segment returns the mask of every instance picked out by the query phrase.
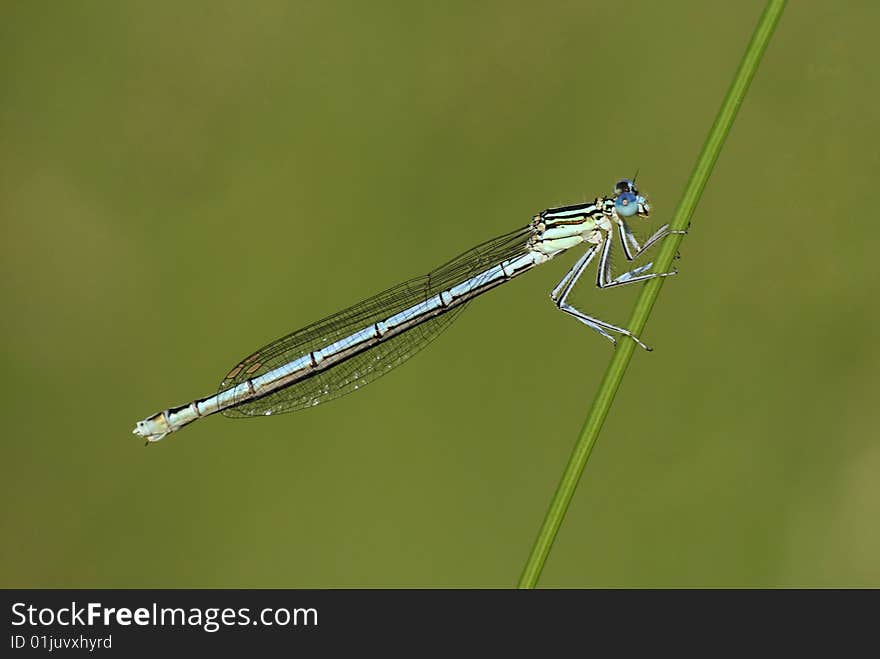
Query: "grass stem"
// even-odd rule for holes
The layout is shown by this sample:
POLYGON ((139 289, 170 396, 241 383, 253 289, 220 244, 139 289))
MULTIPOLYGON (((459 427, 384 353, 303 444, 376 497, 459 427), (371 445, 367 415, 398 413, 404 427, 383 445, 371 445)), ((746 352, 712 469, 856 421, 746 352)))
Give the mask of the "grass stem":
MULTIPOLYGON (((575 490, 622 380, 635 348, 635 342, 622 337, 617 345, 553 498, 519 581, 519 588, 535 588, 575 490)), ((741 104, 785 6, 785 0, 769 0, 753 34, 739 68, 725 97, 671 221, 671 229, 684 229, 689 226, 691 218, 741 104)), ((627 327, 637 336, 641 334, 666 278, 661 277, 647 281, 641 291, 627 327)), ((661 272, 669 270, 683 235, 672 235, 664 240, 654 264, 654 271, 661 272)))

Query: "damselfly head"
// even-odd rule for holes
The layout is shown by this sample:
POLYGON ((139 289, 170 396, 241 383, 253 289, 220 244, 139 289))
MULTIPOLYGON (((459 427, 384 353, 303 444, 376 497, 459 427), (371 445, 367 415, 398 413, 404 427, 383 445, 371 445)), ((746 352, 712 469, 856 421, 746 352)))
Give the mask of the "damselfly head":
POLYGON ((635 185, 635 181, 630 179, 622 179, 615 184, 615 211, 622 217, 631 217, 635 215, 643 217, 648 217, 650 212, 650 206, 646 198, 640 195, 635 185))

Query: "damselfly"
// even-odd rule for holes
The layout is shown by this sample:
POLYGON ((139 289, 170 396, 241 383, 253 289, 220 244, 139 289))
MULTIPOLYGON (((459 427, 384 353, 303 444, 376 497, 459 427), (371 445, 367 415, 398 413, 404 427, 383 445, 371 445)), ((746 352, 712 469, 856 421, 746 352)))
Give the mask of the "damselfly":
POLYGON ((273 342, 241 360, 223 378, 218 393, 178 407, 167 409, 137 423, 133 433, 153 443, 199 418, 220 412, 229 417, 265 416, 306 408, 353 392, 405 361, 439 335, 472 299, 584 242, 588 248, 549 295, 556 306, 615 343, 615 334, 629 337, 645 350, 651 350, 630 331, 579 311, 567 301, 570 293, 593 258, 599 254, 597 286, 603 289, 675 274, 675 272, 651 273, 652 262, 614 277, 611 272, 610 249, 616 228, 625 258, 630 261, 672 232, 665 224, 641 245, 626 222, 627 218, 648 217, 650 209, 647 199, 639 194, 633 180, 623 179, 616 184, 613 197, 601 197, 590 203, 547 209, 534 216, 528 225, 481 244, 423 276, 405 282, 273 342))

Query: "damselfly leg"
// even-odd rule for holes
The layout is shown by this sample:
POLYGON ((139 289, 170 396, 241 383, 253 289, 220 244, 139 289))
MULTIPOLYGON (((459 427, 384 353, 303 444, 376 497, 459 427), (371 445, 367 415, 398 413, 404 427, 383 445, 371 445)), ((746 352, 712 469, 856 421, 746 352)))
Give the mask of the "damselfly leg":
MULTIPOLYGON (((610 256, 611 241, 609 236, 604 243, 598 268, 597 281, 597 286, 601 289, 643 281, 659 277, 664 277, 677 274, 676 270, 663 273, 656 273, 640 274, 652 267, 653 263, 649 263, 622 274, 617 277, 612 279, 610 256)), ((666 235, 670 235, 668 231, 666 235)))
POLYGON ((551 291, 551 298, 560 310, 574 317, 615 344, 617 339, 608 332, 616 332, 631 338, 644 349, 648 351, 652 350, 628 330, 606 322, 582 312, 567 302, 568 296, 583 272, 587 267, 596 253, 598 246, 593 246, 581 257, 558 285, 551 291))
MULTIPOLYGON (((611 236, 606 233, 601 245, 593 245, 579 259, 552 291, 550 297, 560 310, 573 316, 592 329, 616 344, 616 338, 608 332, 614 332, 631 338, 641 347, 648 351, 653 350, 630 331, 587 314, 568 303, 567 299, 581 275, 593 259, 597 251, 601 248, 601 253, 596 282, 598 287, 602 289, 649 280, 654 278, 674 275, 678 271, 642 274, 651 269, 653 262, 635 268, 616 277, 612 275, 610 258, 611 236)), ((644 246, 640 246, 622 219, 617 220, 625 255, 632 260, 663 238, 674 233, 685 233, 678 231, 670 231, 667 224, 648 239, 644 246), (627 246, 627 237, 632 239, 635 252, 630 252, 627 246)))
POLYGON ((578 275, 588 266, 596 252, 598 246, 592 245, 579 259, 552 291, 549 295, 554 302, 567 295, 574 282, 571 282, 572 277, 577 273, 578 275))
POLYGON ((619 215, 616 219, 618 227, 621 244, 624 254, 627 260, 632 261, 636 259, 639 255, 653 246, 663 238, 669 235, 678 234, 686 234, 687 230, 673 230, 669 229, 669 224, 663 225, 652 235, 647 239, 644 245, 640 244, 625 221, 619 215))

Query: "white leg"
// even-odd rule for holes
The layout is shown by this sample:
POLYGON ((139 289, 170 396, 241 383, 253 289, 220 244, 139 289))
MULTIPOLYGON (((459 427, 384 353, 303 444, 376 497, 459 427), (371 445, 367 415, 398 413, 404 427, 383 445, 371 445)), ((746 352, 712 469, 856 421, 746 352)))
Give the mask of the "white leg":
POLYGON ((607 239, 603 247, 598 268, 597 279, 597 286, 603 289, 637 282, 644 281, 658 277, 663 277, 678 274, 675 270, 664 273, 658 273, 640 274, 651 267, 653 263, 643 265, 612 279, 610 260, 610 253, 611 241, 607 239))
POLYGON ((596 253, 597 246, 591 246, 578 260, 557 285, 550 294, 551 299, 555 302, 562 296, 566 296, 569 288, 573 286, 572 277, 576 279, 589 264, 596 253))
MULTIPOLYGON (((567 303, 567 298, 577 281, 592 259, 599 246, 590 248, 577 262, 573 268, 567 273, 551 293, 551 297, 560 310, 571 315, 612 342, 616 344, 616 339, 608 332, 615 332, 630 337, 640 346, 646 350, 652 350, 636 337, 630 331, 585 314, 571 305, 567 303)), ((603 248, 603 256, 607 259, 607 247, 610 241, 606 238, 603 248)), ((629 283, 633 280, 619 282, 620 284, 629 283)))
POLYGON ((676 234, 686 234, 687 230, 670 230, 668 224, 661 226, 652 236, 648 238, 644 245, 640 245, 624 220, 618 216, 616 219, 620 239, 624 254, 628 261, 632 261, 667 235, 676 234), (631 248, 635 250, 631 252, 631 248))

